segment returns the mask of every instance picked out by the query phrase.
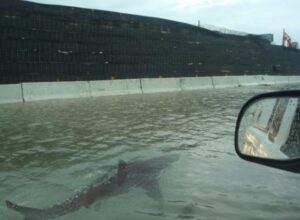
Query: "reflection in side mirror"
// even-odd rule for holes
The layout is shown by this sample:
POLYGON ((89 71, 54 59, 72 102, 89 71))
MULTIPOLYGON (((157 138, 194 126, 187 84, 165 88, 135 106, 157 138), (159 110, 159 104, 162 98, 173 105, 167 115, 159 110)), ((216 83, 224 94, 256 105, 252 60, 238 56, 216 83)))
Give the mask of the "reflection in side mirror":
POLYGON ((300 99, 296 97, 285 97, 271 97, 261 98, 251 102, 244 110, 242 115, 240 115, 239 123, 237 127, 236 147, 238 152, 242 155, 250 156, 254 158, 261 158, 277 160, 283 160, 300 159, 300 99))

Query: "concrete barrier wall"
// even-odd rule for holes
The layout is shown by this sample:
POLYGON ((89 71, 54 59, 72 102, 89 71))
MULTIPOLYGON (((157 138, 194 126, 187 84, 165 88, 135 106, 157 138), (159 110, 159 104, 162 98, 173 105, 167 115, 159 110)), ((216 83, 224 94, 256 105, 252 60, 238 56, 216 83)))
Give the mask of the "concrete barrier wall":
POLYGON ((23 97, 21 84, 11 84, 7 85, 0 85, 0 104, 7 103, 14 103, 23 102, 23 97))
POLYGON ((276 84, 288 84, 289 82, 289 77, 287 76, 274 76, 275 85, 276 84))
POLYGON ((262 76, 262 84, 265 85, 274 85, 275 83, 275 76, 263 75, 262 76))
POLYGON ((149 93, 166 92, 177 91, 181 91, 180 78, 152 78, 154 79, 147 78, 149 79, 144 78, 146 79, 141 79, 141 81, 142 89, 143 93, 149 93))
POLYGON ((262 75, 258 75, 250 76, 245 75, 243 76, 238 76, 239 87, 240 86, 251 86, 262 85, 264 83, 263 80, 262 75))
POLYGON ((242 86, 249 86, 262 85, 266 85, 283 84, 288 84, 289 82, 289 77, 287 76, 278 76, 260 75, 257 75, 253 76, 239 76, 238 81, 239 79, 239 85, 242 86))
POLYGON ((90 86, 91 96, 93 97, 100 96, 115 95, 136 94, 142 93, 140 79, 131 79, 127 80, 115 80, 95 81, 90 81, 90 86))
POLYGON ((223 88, 234 87, 238 87, 239 85, 239 76, 213 76, 212 79, 213 87, 216 88, 223 88))
POLYGON ((22 83, 24 100, 25 101, 45 100, 50 99, 59 99, 72 98, 89 97, 90 95, 90 91, 89 84, 88 82, 80 81, 75 81, 71 82, 52 82, 30 83, 22 83))
POLYGON ((300 83, 300 76, 288 76, 289 80, 289 84, 300 83))
POLYGON ((180 78, 180 85, 182 90, 185 91, 193 90, 208 89, 212 89, 213 87, 212 78, 210 77, 192 77, 190 78, 180 78))
POLYGON ((128 79, 127 81, 126 79, 127 90, 128 94, 137 94, 142 93, 142 84, 141 79, 128 79))
POLYGON ((71 98, 90 97, 116 95, 151 93, 196 90, 218 88, 225 88, 243 86, 265 85, 282 84, 288 84, 300 83, 300 76, 279 76, 257 75, 255 76, 246 76, 202 77, 172 78, 135 79, 117 80, 95 81, 85 82, 81 81, 65 82, 52 82, 28 83, 5 85, 0 85, 0 104, 5 103, 11 103, 27 101, 31 101, 53 99, 62 99, 71 98))

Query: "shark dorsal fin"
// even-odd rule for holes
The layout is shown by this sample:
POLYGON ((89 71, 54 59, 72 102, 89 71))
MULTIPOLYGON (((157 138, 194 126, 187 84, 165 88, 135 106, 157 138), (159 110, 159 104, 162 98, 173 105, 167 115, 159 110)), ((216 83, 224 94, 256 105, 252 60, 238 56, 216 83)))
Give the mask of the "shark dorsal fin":
POLYGON ((127 171, 128 165, 125 161, 121 160, 119 160, 118 167, 117 181, 119 186, 120 186, 125 182, 127 175, 127 171))
POLYGON ((119 160, 118 167, 118 171, 120 171, 126 169, 127 169, 128 165, 125 161, 121 160, 119 160))

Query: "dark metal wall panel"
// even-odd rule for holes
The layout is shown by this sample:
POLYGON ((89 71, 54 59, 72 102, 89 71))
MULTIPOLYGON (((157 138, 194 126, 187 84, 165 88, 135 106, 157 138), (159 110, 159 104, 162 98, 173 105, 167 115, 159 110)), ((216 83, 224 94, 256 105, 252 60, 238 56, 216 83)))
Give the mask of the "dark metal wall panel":
POLYGON ((162 19, 104 11, 61 6, 46 5, 14 0, 0 0, 0 84, 26 82, 55 81, 93 80, 164 77, 174 77, 257 74, 300 74, 300 50, 285 49, 281 47, 271 45, 266 41, 254 36, 245 37, 221 34, 186 24, 162 19))

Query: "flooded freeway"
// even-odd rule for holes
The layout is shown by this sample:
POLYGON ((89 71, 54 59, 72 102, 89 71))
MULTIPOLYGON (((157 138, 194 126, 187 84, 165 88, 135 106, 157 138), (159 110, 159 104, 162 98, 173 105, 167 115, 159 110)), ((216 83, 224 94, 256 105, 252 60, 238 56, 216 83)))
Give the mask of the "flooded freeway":
MULTIPOLYGON (((136 161, 154 161, 149 159, 162 156, 175 155, 177 159, 159 171, 156 176, 147 176, 144 170, 140 171, 140 181, 149 187, 140 187, 136 182, 118 194, 113 194, 95 202, 91 205, 66 214, 56 219, 191 219, 300 219, 300 175, 290 173, 249 163, 238 158, 234 150, 234 131, 237 115, 244 102, 252 96, 259 93, 281 89, 293 89, 290 87, 262 86, 229 89, 206 90, 187 92, 150 94, 33 102, 22 104, 0 105, 0 219, 23 219, 22 215, 6 207, 5 200, 13 201, 20 205, 42 209, 50 207, 63 201, 79 192, 98 178, 116 173, 120 159, 130 164, 136 161), (159 200, 154 196, 160 194, 159 200)), ((128 168, 128 175, 132 172, 128 168)))

